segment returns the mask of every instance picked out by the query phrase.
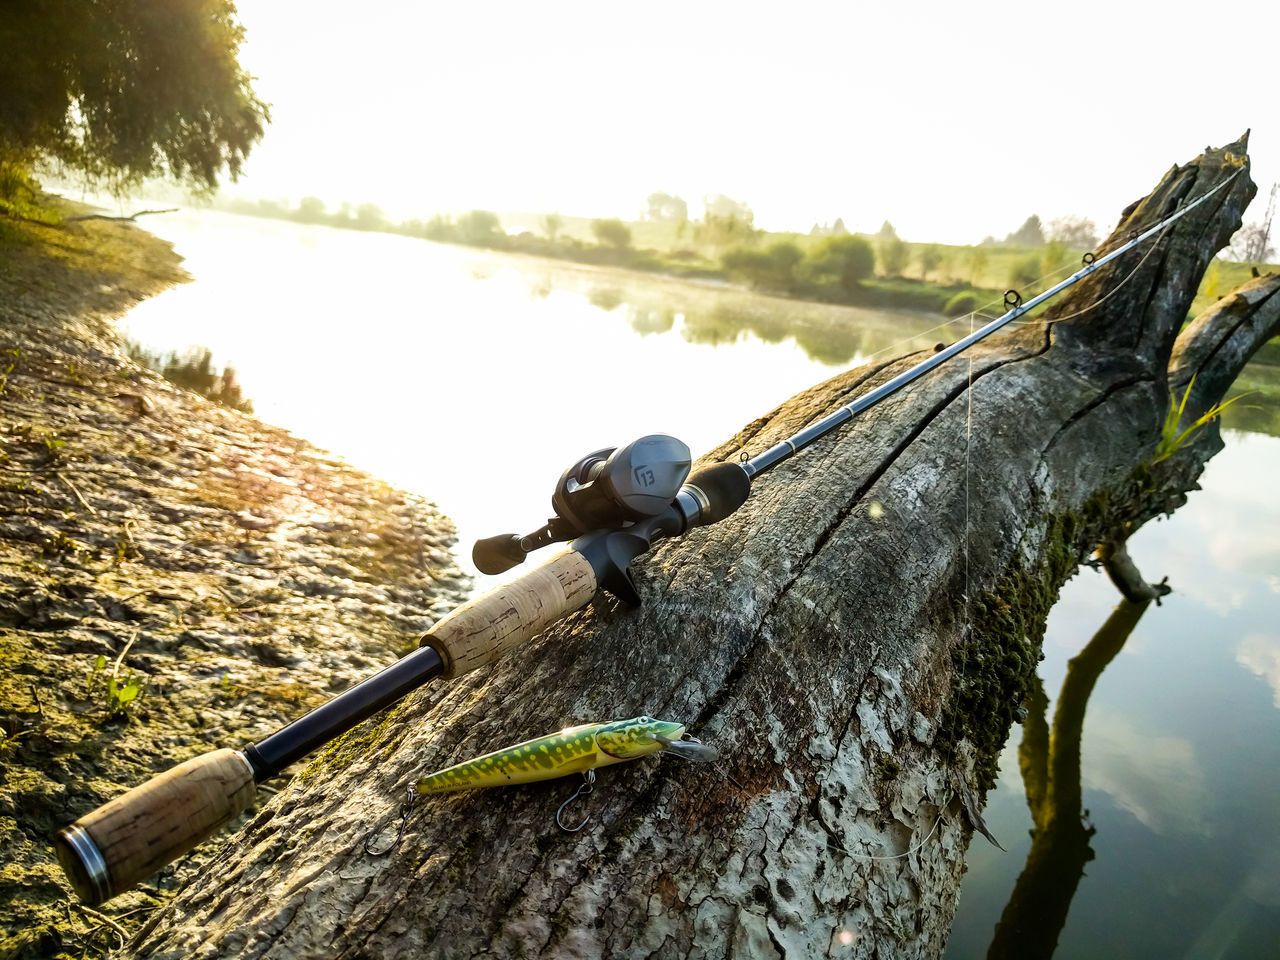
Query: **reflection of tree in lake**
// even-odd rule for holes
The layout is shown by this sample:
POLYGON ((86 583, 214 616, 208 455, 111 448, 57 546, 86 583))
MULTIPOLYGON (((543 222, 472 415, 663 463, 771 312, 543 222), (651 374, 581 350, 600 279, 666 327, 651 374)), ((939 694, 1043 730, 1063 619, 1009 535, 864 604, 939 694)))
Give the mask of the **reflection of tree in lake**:
POLYGON ((1280 342, 1272 341, 1243 370, 1229 396, 1243 395, 1242 399, 1225 409, 1223 416, 1223 425, 1228 428, 1280 437, 1280 342))
POLYGON ((675 311, 669 308, 650 309, 632 305, 628 307, 628 323, 633 330, 642 336, 665 333, 673 328, 675 320, 675 311))
POLYGON ((1134 603, 1124 599, 1084 649, 1069 663, 1050 729, 1046 721, 1048 701, 1039 678, 1026 702, 1027 716, 1019 749, 1019 763, 1034 824, 1031 847, 1025 865, 998 924, 987 955, 989 960, 1004 958, 1050 958, 1054 952, 1072 900, 1087 863, 1095 857, 1089 842, 1095 831, 1082 808, 1081 769, 1081 737, 1087 702, 1101 673, 1122 648, 1150 602, 1134 603))
POLYGON ((692 343, 716 345, 735 342, 748 332, 768 343, 780 343, 792 332, 785 316, 779 313, 753 309, 749 302, 718 301, 687 315, 681 332, 685 340, 692 343))
POLYGON ((778 343, 792 338, 810 359, 831 366, 845 366, 856 357, 866 358, 875 353, 888 350, 901 354, 929 346, 940 340, 950 341, 960 334, 952 334, 953 324, 948 324, 929 335, 918 333, 928 320, 922 317, 857 311, 844 308, 825 308, 807 309, 770 298, 726 298, 687 308, 681 334, 688 342, 717 345, 735 342, 748 333, 767 343, 778 343))
POLYGON ((854 359, 887 350, 900 355, 969 333, 964 324, 948 323, 943 329, 932 330, 939 319, 925 314, 904 313, 786 300, 718 286, 699 286, 667 278, 630 276, 622 272, 596 271, 586 277, 567 268, 538 279, 541 290, 550 284, 560 289, 574 289, 596 308, 610 313, 625 303, 629 326, 640 335, 670 332, 681 315, 680 336, 690 343, 715 346, 730 345, 749 335, 771 345, 792 340, 813 360, 831 366, 845 366, 854 359))
POLYGON ((624 297, 620 291, 611 287, 593 287, 588 295, 588 301, 594 306, 607 312, 611 312, 624 302, 624 297))

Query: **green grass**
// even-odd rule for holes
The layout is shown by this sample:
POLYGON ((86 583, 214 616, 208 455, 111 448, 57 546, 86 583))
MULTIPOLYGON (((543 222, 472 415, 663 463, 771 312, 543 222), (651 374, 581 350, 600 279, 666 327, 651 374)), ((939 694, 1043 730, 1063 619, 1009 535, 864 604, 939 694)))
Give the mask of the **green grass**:
POLYGON ((1206 271, 1196 298, 1193 302, 1190 312, 1193 317, 1202 312, 1219 299, 1240 285, 1252 279, 1254 270, 1261 274, 1280 272, 1280 265, 1276 264, 1233 262, 1214 259, 1206 271))

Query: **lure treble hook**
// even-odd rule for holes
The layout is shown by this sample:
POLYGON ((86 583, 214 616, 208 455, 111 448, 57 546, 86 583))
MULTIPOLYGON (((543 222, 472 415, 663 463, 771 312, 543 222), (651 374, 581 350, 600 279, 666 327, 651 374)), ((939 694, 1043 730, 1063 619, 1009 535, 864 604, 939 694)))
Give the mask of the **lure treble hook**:
POLYGON ((563 831, 569 833, 576 833, 583 829, 592 816, 588 813, 576 827, 567 827, 563 821, 562 816, 565 808, 579 798, 588 795, 593 791, 596 778, 595 769, 589 769, 583 772, 584 781, 572 795, 561 804, 557 811, 555 818, 558 827, 563 831))

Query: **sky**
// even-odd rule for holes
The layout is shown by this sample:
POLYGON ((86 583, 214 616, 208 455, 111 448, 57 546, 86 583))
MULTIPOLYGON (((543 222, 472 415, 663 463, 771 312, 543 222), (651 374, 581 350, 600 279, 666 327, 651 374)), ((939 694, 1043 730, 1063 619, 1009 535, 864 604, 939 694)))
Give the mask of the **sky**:
POLYGON ((1245 219, 1262 219, 1270 184, 1280 178, 1280 114, 1276 110, 1279 4, 1247 0, 1223 7, 1117 2, 1074 6, 1017 2, 925 3, 577 2, 510 3, 383 0, 237 0, 247 39, 240 58, 272 109, 272 124, 230 192, 244 197, 377 204, 396 220, 474 208, 636 218, 654 190, 681 195, 697 217, 703 195, 722 193, 749 204, 764 229, 799 230, 840 217, 853 230, 873 232, 889 219, 906 240, 969 243, 1012 232, 1033 212, 1045 220, 1081 214, 1107 230, 1127 203, 1146 193, 1169 168, 1252 129, 1253 178, 1261 190, 1245 219))

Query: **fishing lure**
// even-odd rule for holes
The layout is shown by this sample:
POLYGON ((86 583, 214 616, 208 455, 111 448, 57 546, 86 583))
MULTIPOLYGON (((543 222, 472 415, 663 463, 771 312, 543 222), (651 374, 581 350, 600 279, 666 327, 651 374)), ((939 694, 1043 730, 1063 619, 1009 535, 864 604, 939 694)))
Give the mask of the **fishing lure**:
POLYGON ((475 788, 521 784, 581 773, 663 751, 697 762, 713 762, 719 755, 716 749, 687 736, 684 724, 642 716, 634 719, 591 723, 572 727, 467 761, 433 773, 419 780, 415 789, 420 795, 475 788))
POLYGON ((563 822, 564 809, 579 798, 592 792, 595 781, 595 769, 664 751, 694 762, 715 762, 720 752, 687 734, 684 724, 642 716, 634 719, 592 723, 566 728, 557 733, 529 740, 429 774, 407 789, 407 796, 400 809, 400 828, 395 840, 382 850, 372 849, 377 828, 366 837, 363 848, 371 856, 384 856, 399 844, 414 806, 420 795, 487 787, 515 785, 581 773, 585 781, 558 809, 554 820, 563 831, 576 833, 586 825, 589 815, 573 828, 563 822))

